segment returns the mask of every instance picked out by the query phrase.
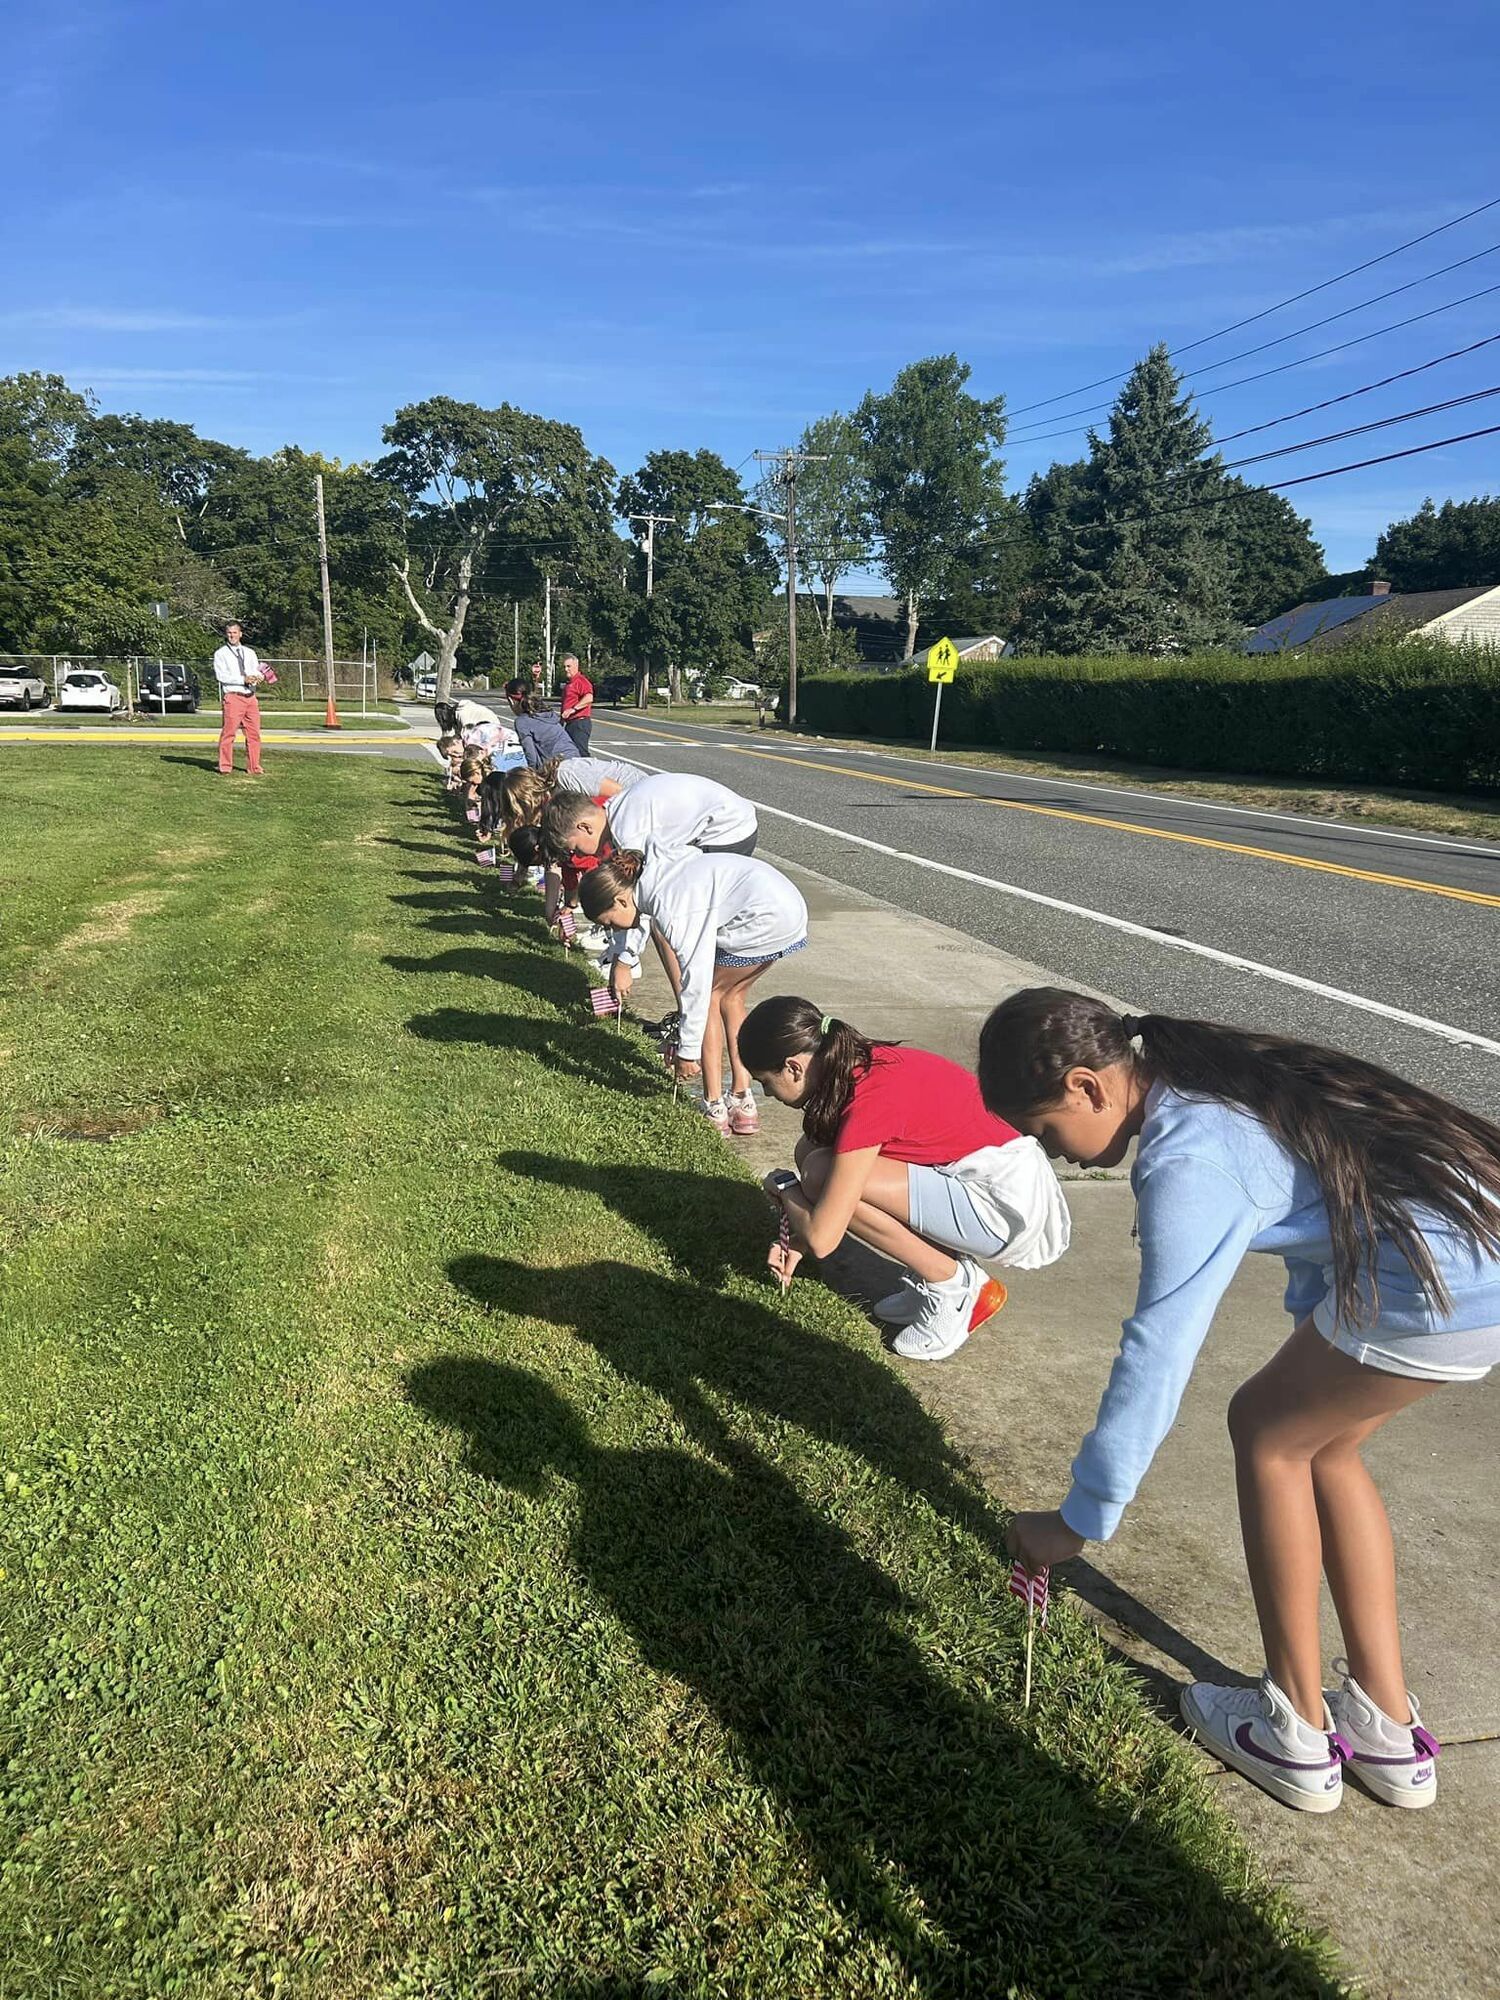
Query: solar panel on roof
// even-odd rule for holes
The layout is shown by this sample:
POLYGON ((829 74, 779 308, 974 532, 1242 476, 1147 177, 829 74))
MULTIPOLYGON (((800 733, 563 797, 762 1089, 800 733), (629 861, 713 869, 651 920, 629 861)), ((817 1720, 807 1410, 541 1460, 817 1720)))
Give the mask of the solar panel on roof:
POLYGON ((1316 635, 1344 624, 1371 611, 1376 605, 1390 602, 1388 598, 1365 597, 1329 600, 1284 614, 1263 627, 1245 643, 1245 652, 1253 654, 1283 651, 1305 644, 1316 635))

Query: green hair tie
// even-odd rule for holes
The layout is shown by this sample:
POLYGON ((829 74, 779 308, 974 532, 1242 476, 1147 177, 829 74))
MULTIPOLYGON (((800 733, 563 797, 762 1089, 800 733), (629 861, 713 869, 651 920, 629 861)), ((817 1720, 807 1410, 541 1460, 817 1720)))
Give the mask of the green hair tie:
POLYGON ((820 1021, 820 1036, 825 1037, 829 1034, 833 1021, 833 1017, 825 1014, 820 1021))

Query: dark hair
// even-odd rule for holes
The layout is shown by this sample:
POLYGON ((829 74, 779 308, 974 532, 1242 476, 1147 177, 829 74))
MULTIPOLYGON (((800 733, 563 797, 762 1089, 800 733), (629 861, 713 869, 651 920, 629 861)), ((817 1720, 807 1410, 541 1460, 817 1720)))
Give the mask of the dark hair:
POLYGON ((1452 1302, 1414 1212, 1424 1208, 1483 1248, 1500 1255, 1500 1128, 1370 1062, 1315 1044, 1167 1015, 1121 1016, 1103 1002, 1061 988, 1034 988, 1012 995, 991 1013, 980 1035, 979 1076, 986 1106, 1011 1121, 1059 1101, 1068 1071, 1137 1061, 1131 1042, 1139 1038, 1144 1072, 1188 1098, 1224 1101, 1248 1112, 1315 1173, 1328 1211, 1338 1318, 1356 1326, 1378 1315, 1377 1236, 1384 1235, 1408 1262, 1433 1305, 1445 1312, 1452 1302))
POLYGON ((538 712, 533 685, 524 679, 514 678, 506 683, 503 691, 508 699, 519 712, 533 716, 538 712))
POLYGON ((579 901, 584 913, 591 921, 598 922, 604 913, 616 900, 623 890, 634 887, 644 865, 644 856, 637 851, 626 849, 617 852, 609 859, 583 875, 579 890, 579 901))
POLYGON ((542 844, 539 832, 534 826, 518 825, 508 831, 505 841, 519 866, 528 868, 540 864, 543 858, 542 844))
POLYGON ((485 838, 492 838, 501 822, 504 805, 504 774, 492 771, 481 780, 478 797, 480 816, 478 824, 480 833, 485 838))
POLYGON ((741 1061, 753 1074, 764 1075, 779 1071, 793 1054, 813 1057, 803 1109, 803 1131, 817 1146, 833 1144, 859 1078, 869 1070, 876 1048, 894 1044, 873 1042, 845 1022, 823 1014, 810 1001, 794 996, 774 996, 759 1003, 744 1019, 736 1037, 741 1061))
POLYGON ((562 855, 573 853, 572 834, 584 814, 594 809, 594 801, 585 794, 573 792, 555 794, 549 801, 542 816, 543 837, 550 848, 562 855))

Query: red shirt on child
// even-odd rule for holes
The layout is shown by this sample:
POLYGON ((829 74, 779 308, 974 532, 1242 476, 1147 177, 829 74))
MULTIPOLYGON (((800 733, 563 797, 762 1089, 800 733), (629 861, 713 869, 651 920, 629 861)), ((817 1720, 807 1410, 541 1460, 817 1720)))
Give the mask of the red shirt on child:
POLYGON ((833 1146, 837 1154, 877 1147, 882 1155, 911 1165, 948 1166, 983 1148, 1008 1144, 1018 1136, 1014 1127, 985 1110, 976 1076, 956 1064, 929 1051, 905 1046, 877 1045, 870 1069, 857 1078, 833 1146))

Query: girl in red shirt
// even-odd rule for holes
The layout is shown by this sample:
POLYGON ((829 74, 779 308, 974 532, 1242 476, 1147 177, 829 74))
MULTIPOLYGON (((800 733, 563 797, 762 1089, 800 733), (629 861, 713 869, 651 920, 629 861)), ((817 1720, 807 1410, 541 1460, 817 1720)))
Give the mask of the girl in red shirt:
POLYGON ((1053 1261, 1067 1246, 1070 1224, 1060 1189, 1041 1148, 985 1109, 975 1075, 930 1051, 872 1040, 803 999, 780 995, 756 1006, 739 1029, 740 1057, 770 1097, 803 1112, 803 1136, 796 1148, 797 1172, 768 1175, 765 1185, 789 1218, 791 1248, 772 1247, 770 1266, 786 1283, 805 1253, 825 1257, 850 1233, 907 1268, 903 1285, 873 1308, 879 1317, 903 1326, 894 1348, 908 1359, 944 1360, 1004 1304, 1005 1289, 979 1266, 980 1258, 1032 1269, 1053 1261))

